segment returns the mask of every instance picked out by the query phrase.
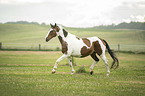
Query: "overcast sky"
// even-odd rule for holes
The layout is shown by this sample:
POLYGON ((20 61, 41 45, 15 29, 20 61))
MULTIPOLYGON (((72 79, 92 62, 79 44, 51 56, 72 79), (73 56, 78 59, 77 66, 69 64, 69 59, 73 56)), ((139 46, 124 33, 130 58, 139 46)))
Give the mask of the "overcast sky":
POLYGON ((47 24, 52 23, 56 23, 71 27, 90 27, 100 25, 104 25, 113 24, 111 23, 117 24, 123 22, 137 21, 141 22, 145 22, 145 0, 0 0, 0 22, 16 21, 20 21, 20 20, 32 22, 32 21, 41 23, 44 22, 47 24))

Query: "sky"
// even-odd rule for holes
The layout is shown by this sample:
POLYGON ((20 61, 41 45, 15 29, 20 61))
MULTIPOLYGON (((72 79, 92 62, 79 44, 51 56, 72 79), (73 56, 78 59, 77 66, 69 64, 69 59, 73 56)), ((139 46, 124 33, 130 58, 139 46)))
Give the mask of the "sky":
POLYGON ((61 24, 68 27, 92 27, 94 26, 103 25, 118 24, 122 22, 126 22, 128 23, 132 21, 137 22, 145 22, 145 0, 0 0, 0 22, 5 23, 5 22, 20 21, 25 21, 43 23, 49 24, 52 23, 52 24, 56 23, 61 24))

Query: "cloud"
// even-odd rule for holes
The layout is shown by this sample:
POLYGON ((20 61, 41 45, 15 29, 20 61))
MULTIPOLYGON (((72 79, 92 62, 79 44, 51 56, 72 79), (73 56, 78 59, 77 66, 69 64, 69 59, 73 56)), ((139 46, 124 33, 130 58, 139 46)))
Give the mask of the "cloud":
POLYGON ((67 21, 68 22, 66 22, 68 26, 73 26, 71 25, 76 26, 87 27, 94 26, 102 24, 104 24, 104 25, 109 23, 110 22, 108 13, 115 7, 120 4, 118 3, 120 2, 115 2, 115 0, 113 4, 112 1, 114 0, 109 0, 105 1, 105 2, 101 0, 102 1, 98 0, 91 0, 91 2, 87 2, 87 1, 76 4, 75 7, 71 8, 71 12, 69 12, 67 19, 66 17, 67 21))
POLYGON ((66 13, 69 12, 68 6, 69 7, 72 5, 70 4, 61 3, 53 2, 44 2, 42 3, 29 3, 13 4, 6 4, 0 5, 0 13, 1 13, 0 17, 0 21, 11 20, 11 21, 20 20, 26 20, 31 21, 44 22, 49 23, 55 21, 55 22, 57 21, 64 20, 66 16, 66 13))
POLYGON ((138 21, 142 22, 140 21, 144 22, 145 20, 144 21, 145 13, 145 2, 141 1, 143 2, 123 2, 122 5, 119 6, 115 8, 114 9, 111 13, 112 14, 111 19, 112 20, 116 21, 116 23, 119 23, 123 21, 128 21, 126 22, 133 21, 138 21))
POLYGON ((106 25, 114 23, 117 24, 121 22, 126 21, 128 22, 132 20, 135 21, 143 21, 143 20, 145 16, 145 2, 140 0, 128 0, 128 2, 125 0, 79 0, 0 0, 0 22, 15 21, 21 20, 34 21, 41 23, 44 22, 48 24, 51 23, 57 23, 72 27, 90 27, 98 25, 106 25))
POLYGON ((27 3, 39 3, 47 1, 45 0, 0 0, 0 3, 3 4, 15 4, 18 3, 16 4, 27 3))

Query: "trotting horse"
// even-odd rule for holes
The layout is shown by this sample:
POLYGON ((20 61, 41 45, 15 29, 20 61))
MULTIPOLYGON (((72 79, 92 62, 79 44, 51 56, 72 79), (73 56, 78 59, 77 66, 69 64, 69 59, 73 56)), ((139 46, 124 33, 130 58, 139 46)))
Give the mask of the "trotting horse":
POLYGON ((98 54, 100 56, 105 63, 107 71, 107 75, 111 74, 110 73, 108 62, 108 61, 105 55, 105 50, 107 47, 108 52, 112 58, 113 60, 113 64, 112 62, 111 68, 113 68, 115 63, 116 62, 117 62, 116 69, 119 65, 119 62, 116 56, 112 50, 110 48, 107 42, 103 39, 101 39, 97 37, 81 38, 78 37, 68 32, 60 26, 55 23, 55 25, 50 24, 51 28, 48 32, 48 33, 45 38, 46 42, 47 42, 54 37, 56 37, 57 36, 60 42, 62 47, 62 51, 63 55, 58 59, 57 59, 53 69, 52 72, 53 73, 55 73, 57 68, 58 63, 62 60, 66 58, 67 58, 71 67, 72 74, 74 73, 74 69, 72 63, 71 56, 78 57, 85 57, 90 55, 94 60, 94 62, 90 67, 90 73, 92 76, 93 72, 93 69, 95 65, 99 60, 97 56, 95 55, 98 54))

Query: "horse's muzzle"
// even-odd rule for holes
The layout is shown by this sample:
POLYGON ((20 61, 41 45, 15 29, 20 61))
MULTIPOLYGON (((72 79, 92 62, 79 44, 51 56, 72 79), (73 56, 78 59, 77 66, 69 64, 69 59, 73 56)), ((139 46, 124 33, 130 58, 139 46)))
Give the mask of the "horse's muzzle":
POLYGON ((47 42, 51 39, 46 39, 46 43, 47 42))

